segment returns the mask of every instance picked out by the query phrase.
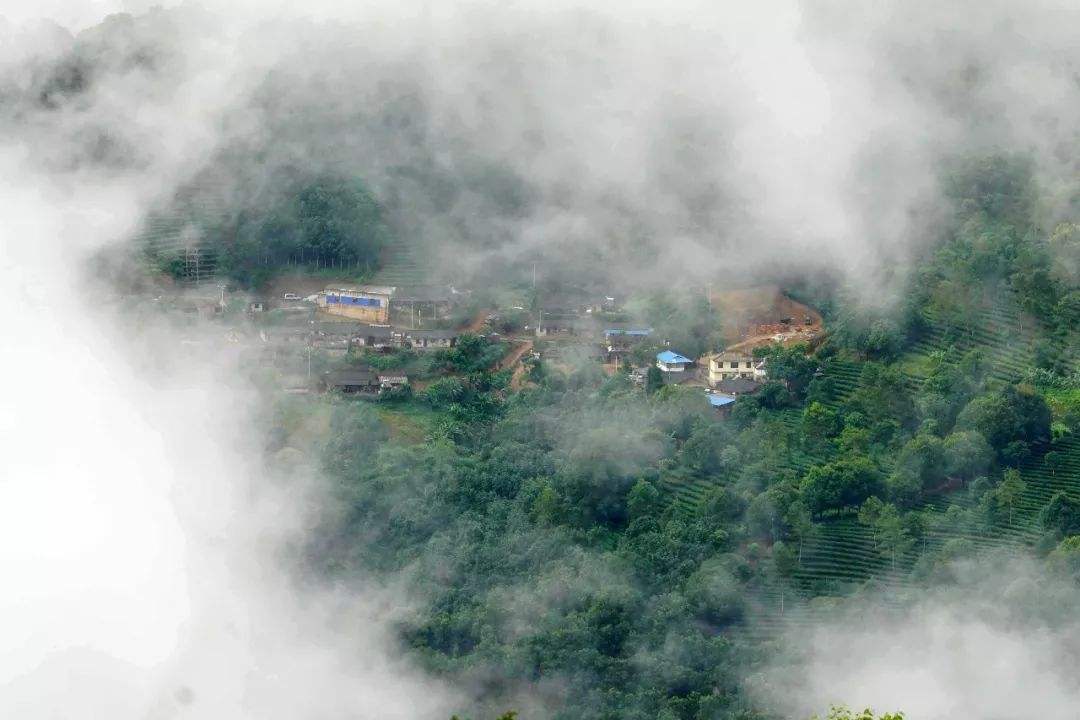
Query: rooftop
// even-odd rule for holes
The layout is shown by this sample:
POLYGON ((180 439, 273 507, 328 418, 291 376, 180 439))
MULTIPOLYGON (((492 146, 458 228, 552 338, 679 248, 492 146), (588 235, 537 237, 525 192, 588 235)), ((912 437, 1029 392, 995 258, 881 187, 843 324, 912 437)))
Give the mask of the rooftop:
POLYGON ((576 307, 572 307, 549 305, 551 306, 541 306, 540 310, 545 317, 550 319, 561 318, 566 318, 577 317, 581 315, 580 311, 576 307))
POLYGON ((459 332, 454 330, 442 329, 418 329, 416 330, 408 330, 404 333, 410 337, 416 338, 437 339, 453 339, 459 336, 459 332))
POLYGON ((707 398, 711 406, 717 408, 726 406, 734 403, 736 399, 734 397, 727 395, 712 393, 708 393, 707 398))
POLYGON ((335 386, 348 385, 364 385, 377 382, 377 377, 375 373, 368 368, 357 368, 355 369, 345 369, 339 370, 329 373, 326 377, 327 384, 335 386))
POLYGON ((384 295, 393 295, 397 288, 393 286, 388 286, 361 284, 347 285, 328 286, 324 292, 341 292, 360 293, 384 295))
POLYGON ((748 352, 724 350, 714 355, 713 359, 723 362, 734 361, 744 361, 753 359, 752 354, 748 352))
POLYGON ((735 395, 751 393, 761 387, 761 383, 756 381, 744 378, 730 378, 722 381, 716 385, 716 389, 722 392, 735 395))
POLYGON ((387 338, 391 337, 393 330, 390 326, 380 325, 360 325, 356 330, 356 335, 362 337, 382 337, 387 338))
POLYGON ((667 350, 657 354, 656 358, 660 362, 668 364, 688 364, 692 362, 690 359, 672 351, 667 350))

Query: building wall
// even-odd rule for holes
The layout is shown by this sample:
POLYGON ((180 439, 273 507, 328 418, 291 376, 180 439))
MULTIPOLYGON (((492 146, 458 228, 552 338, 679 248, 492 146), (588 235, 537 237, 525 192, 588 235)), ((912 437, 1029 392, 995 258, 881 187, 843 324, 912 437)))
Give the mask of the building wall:
POLYGON ((322 309, 329 313, 374 324, 385 324, 389 318, 389 295, 352 291, 327 291, 318 294, 316 304, 322 309))
POLYGON ((737 362, 737 368, 730 368, 731 361, 722 361, 712 358, 709 363, 708 375, 710 384, 714 386, 722 381, 735 378, 744 378, 763 382, 766 376, 765 372, 757 368, 757 363, 753 361, 741 360, 737 362))
POLYGON ((728 404, 714 409, 717 415, 722 418, 729 418, 731 414, 735 404, 728 404))
POLYGON ((447 349, 453 347, 453 341, 448 338, 439 338, 435 339, 427 338, 423 338, 415 339, 411 338, 412 346, 416 350, 439 349, 447 349))
POLYGON ((683 364, 665 363, 658 360, 657 365, 660 370, 666 372, 684 372, 687 367, 683 364))

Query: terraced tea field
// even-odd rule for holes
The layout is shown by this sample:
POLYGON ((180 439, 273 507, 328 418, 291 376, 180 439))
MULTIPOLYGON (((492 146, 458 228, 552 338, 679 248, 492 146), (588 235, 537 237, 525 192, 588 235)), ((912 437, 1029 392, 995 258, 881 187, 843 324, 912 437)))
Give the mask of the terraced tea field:
POLYGON ((195 184, 182 190, 169 207, 149 215, 135 238, 135 242, 149 262, 158 265, 178 258, 183 264, 182 278, 186 281, 197 284, 213 278, 217 272, 218 257, 200 235, 200 230, 191 223, 191 218, 201 218, 210 223, 218 221, 227 213, 228 182, 225 177, 204 173, 195 184))
POLYGON ((952 348, 965 351, 976 348, 980 350, 993 378, 1006 382, 1016 382, 1032 367, 1033 360, 1036 328, 1031 320, 1026 321, 1018 307, 1008 302, 1003 302, 991 308, 984 309, 977 314, 977 323, 965 332, 951 332, 933 318, 927 317, 928 330, 901 360, 903 372, 919 382, 929 374, 929 356, 936 351, 952 348))
MULTIPOLYGON (((746 622, 735 634, 765 640, 786 628, 816 621, 829 612, 828 596, 844 596, 859 588, 879 588, 891 597, 915 590, 908 579, 919 552, 939 550, 954 540, 978 552, 1000 551, 1029 552, 1042 535, 1038 515, 1054 493, 1060 491, 1080 500, 1080 437, 1066 437, 1050 447, 1061 457, 1052 467, 1046 463, 1044 454, 1025 461, 1020 468, 1025 488, 1009 519, 991 528, 959 522, 949 508, 966 509, 972 501, 963 491, 933 498, 923 508, 928 527, 918 546, 894 558, 879 548, 872 529, 859 523, 853 512, 818 523, 816 534, 804 542, 797 571, 784 581, 774 577, 764 579, 751 603, 746 622)), ((962 350, 981 349, 990 377, 999 382, 1018 382, 1033 366, 1033 350, 1037 328, 1015 307, 1005 303, 979 312, 977 325, 962 333, 950 332, 930 318, 928 331, 901 360, 901 367, 913 389, 929 374, 931 353, 953 347, 962 350)), ((863 363, 835 358, 824 364, 820 372, 830 388, 825 404, 836 409, 856 389, 863 363)), ((693 491, 674 488, 675 503, 689 511, 709 487, 701 480, 691 483, 693 491)), ((808 458, 791 451, 788 465, 801 471, 820 458, 808 458)), ((785 411, 781 419, 795 429, 800 410, 785 411)))
POLYGON ((422 249, 413 243, 397 240, 384 250, 383 263, 382 267, 374 276, 371 283, 379 285, 400 286, 422 285, 431 282, 433 271, 422 249))

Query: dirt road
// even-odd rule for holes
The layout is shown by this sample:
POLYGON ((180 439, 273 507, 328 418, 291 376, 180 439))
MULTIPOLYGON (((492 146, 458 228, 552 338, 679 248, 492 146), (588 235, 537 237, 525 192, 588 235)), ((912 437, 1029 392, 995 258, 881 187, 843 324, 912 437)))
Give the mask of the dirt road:
POLYGON ((820 330, 802 332, 798 327, 789 332, 757 335, 749 337, 727 346, 724 350, 752 350, 753 348, 778 342, 785 346, 792 345, 801 342, 810 342, 820 336, 820 330))
POLYGON ((496 363, 496 370, 502 370, 513 366, 518 363, 523 355, 527 352, 531 351, 533 347, 533 340, 527 340, 515 339, 511 341, 515 346, 496 363))
POLYGON ((813 340, 823 331, 823 321, 818 311, 783 294, 778 286, 770 285, 739 290, 711 293, 710 299, 714 306, 722 315, 725 325, 725 334, 729 342, 728 349, 745 350, 779 341, 786 345, 813 340))
POLYGON ((345 275, 339 276, 304 273, 297 271, 283 273, 275 277, 269 284, 266 290, 267 296, 271 301, 279 301, 286 292, 296 294, 303 298, 318 292, 329 286, 350 284, 356 282, 345 275))
POLYGON ((520 363, 515 368, 511 379, 510 386, 512 390, 517 391, 521 389, 526 381, 526 364, 520 363))
POLYGON ((487 322, 487 317, 493 312, 489 309, 482 309, 476 313, 476 314, 466 327, 461 332, 472 334, 479 334, 487 322))
POLYGON ((515 347, 502 358, 496 365, 496 370, 502 370, 513 367, 514 368, 510 385, 511 389, 516 390, 520 389, 524 381, 525 370, 525 366, 521 361, 522 357, 527 353, 531 352, 534 346, 533 340, 514 340, 515 347))

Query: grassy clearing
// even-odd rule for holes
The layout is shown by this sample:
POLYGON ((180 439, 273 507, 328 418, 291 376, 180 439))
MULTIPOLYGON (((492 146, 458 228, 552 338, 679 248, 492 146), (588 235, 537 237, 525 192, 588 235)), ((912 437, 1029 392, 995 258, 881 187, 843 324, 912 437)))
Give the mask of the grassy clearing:
POLYGON ((1055 419, 1059 419, 1070 412, 1080 411, 1080 388, 1060 389, 1052 389, 1040 389, 1046 400, 1052 412, 1055 419))
POLYGON ((403 403, 394 405, 377 405, 377 411, 381 420, 386 424, 392 440, 406 444, 419 444, 425 442, 431 433, 439 417, 439 412, 415 403, 403 403))
POLYGON ((898 365, 901 371, 907 376, 915 378, 924 378, 928 376, 932 370, 934 365, 932 358, 927 354, 914 353, 904 357, 899 361, 898 365))

